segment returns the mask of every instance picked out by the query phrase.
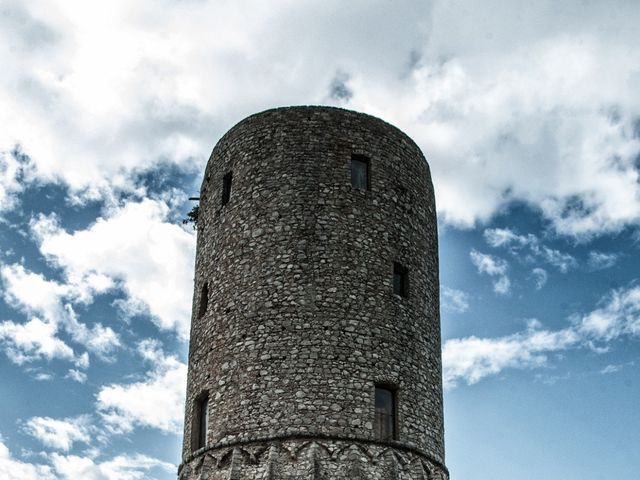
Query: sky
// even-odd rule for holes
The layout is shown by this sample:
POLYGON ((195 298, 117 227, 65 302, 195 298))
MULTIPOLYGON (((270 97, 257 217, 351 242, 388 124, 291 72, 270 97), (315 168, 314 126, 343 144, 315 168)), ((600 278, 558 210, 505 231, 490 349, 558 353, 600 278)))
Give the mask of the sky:
POLYGON ((332 105, 373 114, 401 128, 419 144, 430 163, 438 206, 446 445, 446 462, 454 480, 566 480, 635 479, 640 468, 640 104, 640 10, 636 1, 386 0, 215 0, 0 0, 0 432, 0 478, 12 480, 86 479, 97 480, 175 479, 180 452, 196 232, 181 222, 193 205, 211 149, 223 133, 247 115, 276 106, 306 104, 332 105))

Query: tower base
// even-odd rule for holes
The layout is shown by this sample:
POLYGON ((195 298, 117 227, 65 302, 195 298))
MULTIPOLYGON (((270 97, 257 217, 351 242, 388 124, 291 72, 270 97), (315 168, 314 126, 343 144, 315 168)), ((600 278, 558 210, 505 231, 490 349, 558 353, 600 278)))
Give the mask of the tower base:
POLYGON ((277 439, 207 448, 194 452, 179 469, 179 480, 350 480, 448 480, 448 473, 445 467, 438 462, 425 456, 416 450, 376 443, 366 443, 354 440, 338 440, 314 438, 302 439, 277 439))

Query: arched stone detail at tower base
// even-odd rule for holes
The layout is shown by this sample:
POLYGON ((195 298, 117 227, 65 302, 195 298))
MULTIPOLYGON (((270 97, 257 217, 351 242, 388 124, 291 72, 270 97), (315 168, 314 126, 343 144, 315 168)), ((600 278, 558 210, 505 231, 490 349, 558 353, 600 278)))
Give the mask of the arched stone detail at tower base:
POLYGON ((187 461, 183 464, 179 472, 179 480, 330 480, 336 478, 348 478, 352 480, 449 480, 448 472, 443 465, 419 452, 377 443, 364 444, 360 441, 321 439, 323 438, 304 438, 302 439, 276 439, 231 445, 220 448, 209 448, 198 451, 187 461))

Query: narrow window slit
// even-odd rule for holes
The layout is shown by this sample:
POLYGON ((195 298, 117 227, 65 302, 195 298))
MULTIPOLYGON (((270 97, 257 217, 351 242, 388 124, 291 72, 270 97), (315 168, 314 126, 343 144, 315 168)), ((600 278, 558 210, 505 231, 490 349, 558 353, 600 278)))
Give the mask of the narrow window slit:
POLYGON ((232 190, 232 173, 231 171, 224 175, 223 179, 222 198, 222 205, 225 205, 230 202, 232 190))
POLYGON ((207 446, 207 437, 209 418, 209 397, 207 392, 203 392, 195 401, 192 428, 192 450, 194 451, 203 448, 207 446))
POLYGON ((396 391, 386 386, 375 385, 375 410, 374 433, 376 440, 385 441, 393 440, 397 438, 396 431, 396 413, 397 409, 396 400, 396 391))
POLYGON ((403 297, 407 297, 409 288, 408 269, 395 261, 393 271, 393 293, 403 297))
POLYGON ((352 154, 351 159, 351 184, 354 189, 363 190, 370 190, 370 159, 364 155, 352 154))
POLYGON ((200 296, 199 303, 198 318, 202 318, 206 313, 208 306, 208 300, 209 294, 208 289, 208 285, 209 284, 205 283, 202 288, 200 296))

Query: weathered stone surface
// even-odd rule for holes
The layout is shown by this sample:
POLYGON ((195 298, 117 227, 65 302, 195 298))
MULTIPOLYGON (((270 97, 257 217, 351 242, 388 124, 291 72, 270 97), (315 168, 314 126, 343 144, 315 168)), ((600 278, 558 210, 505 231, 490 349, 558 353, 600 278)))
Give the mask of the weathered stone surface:
POLYGON ((447 476, 441 465, 434 463, 416 451, 373 443, 327 439, 288 439, 236 444, 232 446, 207 449, 182 466, 178 479, 241 480, 259 479, 296 480, 342 479, 357 480, 446 480, 447 476))
POLYGON ((180 479, 446 479, 443 438, 437 240, 434 198, 428 166, 418 147, 404 133, 375 117, 330 107, 291 107, 265 111, 241 121, 217 143, 207 166, 201 192, 183 454, 180 479), (374 439, 374 385, 382 383, 397 388, 397 439, 384 442, 374 439), (205 391, 209 396, 209 421, 206 447, 193 452, 192 433, 198 401, 205 391), (370 157, 370 190, 362 191, 351 187, 350 161, 352 153, 370 157), (408 268, 408 297, 395 296, 392 285, 394 261, 408 268), (231 201, 222 206, 222 177, 233 170, 231 201), (199 316, 204 284, 209 292, 206 312, 199 316))

